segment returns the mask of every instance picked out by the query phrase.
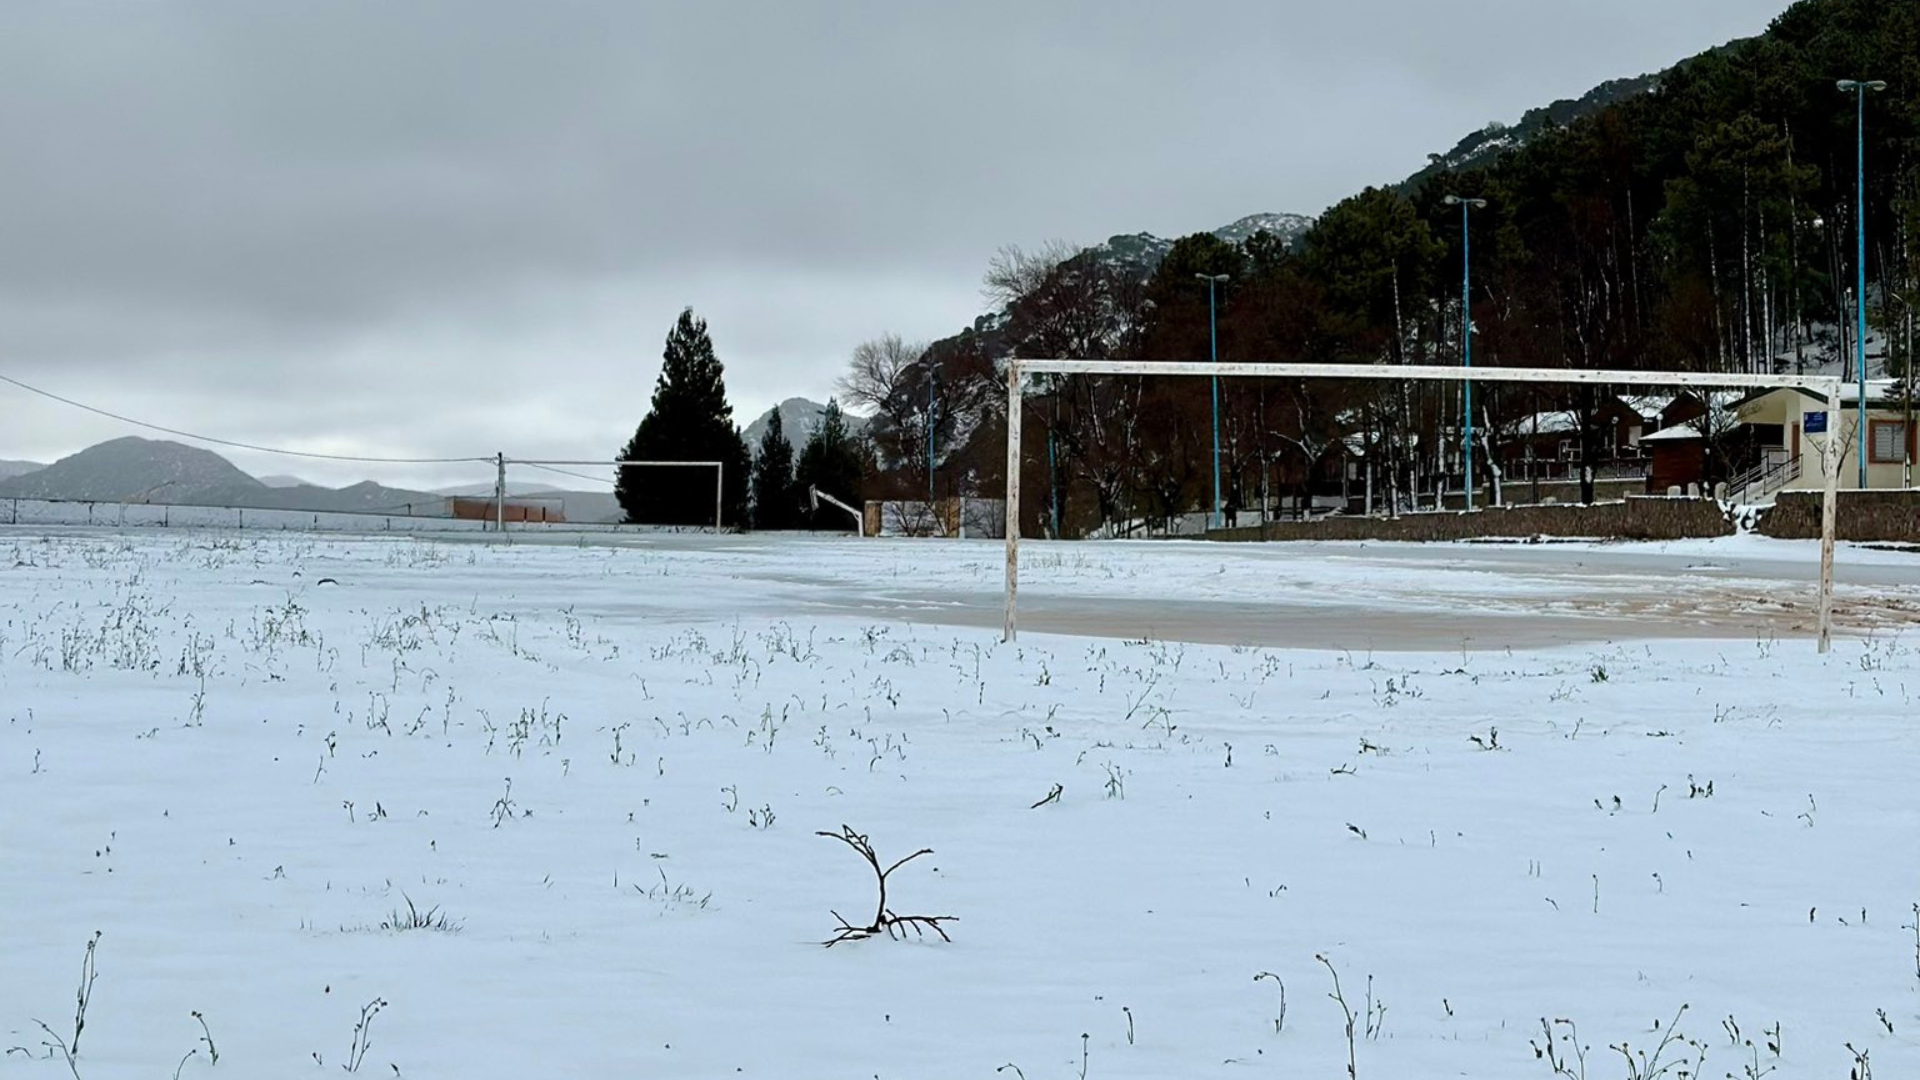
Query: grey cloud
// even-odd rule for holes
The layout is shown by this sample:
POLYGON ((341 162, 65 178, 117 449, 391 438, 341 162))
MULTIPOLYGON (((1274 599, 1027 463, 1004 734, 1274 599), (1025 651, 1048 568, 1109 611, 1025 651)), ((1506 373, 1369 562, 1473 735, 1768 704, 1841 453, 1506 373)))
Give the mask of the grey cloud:
MULTIPOLYGON (((1475 126, 1764 28, 1779 0, 1622 0, 1604 7, 1544 0, 1149 3, 389 3, 255 2, 5 6, 0 15, 0 338, 5 370, 78 396, 141 401, 180 426, 274 431, 372 450, 450 449, 537 393, 550 394, 559 431, 523 425, 513 434, 594 455, 638 418, 670 318, 688 302, 711 319, 743 415, 792 393, 824 394, 852 343, 888 328, 926 338, 953 331, 976 313, 978 272, 998 244, 1062 237, 1085 243, 1135 228, 1179 235, 1259 210, 1314 211, 1365 184, 1395 180, 1475 126)), ((108 431, 12 398, 0 456, 41 455, 108 431)))

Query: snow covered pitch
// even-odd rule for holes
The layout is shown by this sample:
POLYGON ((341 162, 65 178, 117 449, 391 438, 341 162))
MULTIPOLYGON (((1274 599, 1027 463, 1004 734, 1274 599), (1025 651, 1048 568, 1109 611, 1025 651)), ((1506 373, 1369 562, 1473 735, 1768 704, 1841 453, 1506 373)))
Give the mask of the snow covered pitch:
POLYGON ((0 1069, 5 1077, 767 1077, 1343 1077, 1378 1078, 1826 1077, 1920 1075, 1920 652, 1920 559, 1843 548, 1835 652, 1820 658, 1809 637, 1815 546, 1744 539, 1657 547, 1030 545, 1019 643, 1000 644, 997 545, 737 537, 543 542, 12 529, 0 535, 0 1069), (822 947, 876 922, 876 879, 857 838, 890 873, 881 935, 822 947))

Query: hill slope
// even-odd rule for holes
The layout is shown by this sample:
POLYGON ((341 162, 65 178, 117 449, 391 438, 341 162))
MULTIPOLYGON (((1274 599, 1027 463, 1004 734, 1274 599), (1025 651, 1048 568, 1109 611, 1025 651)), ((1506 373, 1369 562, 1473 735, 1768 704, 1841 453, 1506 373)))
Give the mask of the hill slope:
MULTIPOLYGON (((129 437, 102 443, 28 472, 0 479, 0 497, 234 507, 329 512, 391 513, 433 517, 450 513, 449 496, 491 496, 490 484, 467 485, 438 492, 393 488, 367 480, 337 490, 282 475, 259 480, 236 467, 217 453, 176 442, 129 437)), ((512 486, 509 495, 558 507, 571 522, 599 523, 619 521, 623 515, 611 492, 575 491, 531 484, 512 486)))
POLYGON ((1462 138, 1454 147, 1445 153, 1429 154, 1429 164, 1397 186, 1402 193, 1411 193, 1430 177, 1443 173, 1487 167, 1503 153, 1523 147, 1544 132, 1563 127, 1624 101, 1658 91, 1671 75, 1705 58, 1733 52, 1756 39, 1738 39, 1685 60, 1662 72, 1608 80, 1575 99, 1562 99, 1545 106, 1529 109, 1513 124, 1495 122, 1462 138))
POLYGON ((391 488, 368 481, 337 490, 304 483, 283 487, 271 486, 242 471, 217 453, 176 442, 127 436, 93 446, 33 472, 0 481, 0 496, 9 497, 295 509, 319 511, 389 511, 434 515, 445 511, 445 499, 430 493, 391 488))
POLYGON ((251 497, 270 489, 217 454, 175 442, 126 437, 102 443, 56 461, 50 466, 0 482, 0 495, 28 498, 49 498, 109 501, 180 501, 183 494, 229 499, 251 497))
MULTIPOLYGON (((1173 245, 1174 240, 1143 232, 1116 235, 1087 251, 1097 261, 1125 268, 1142 280, 1150 277, 1173 245)), ((1241 244, 1261 230, 1269 232, 1290 247, 1312 227, 1315 219, 1303 215, 1283 213, 1257 213, 1212 230, 1213 235, 1232 244, 1241 244)))
MULTIPOLYGON (((784 434, 797 453, 818 425, 826 409, 826 404, 795 396, 784 401, 774 408, 767 410, 745 428, 743 435, 751 454, 757 457, 760 442, 776 409, 780 415, 784 434)), ((865 418, 843 413, 849 433, 857 434, 864 430, 866 422, 865 418)))

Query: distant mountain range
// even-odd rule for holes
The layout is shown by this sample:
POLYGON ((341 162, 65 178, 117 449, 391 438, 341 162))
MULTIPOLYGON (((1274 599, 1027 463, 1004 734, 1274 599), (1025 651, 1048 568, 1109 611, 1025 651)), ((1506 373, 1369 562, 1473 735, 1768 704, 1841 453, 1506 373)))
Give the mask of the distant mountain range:
POLYGON ((18 460, 0 460, 0 482, 9 479, 39 470, 46 466, 42 463, 18 460))
MULTIPOLYGON (((303 510, 318 512, 382 512, 433 516, 449 513, 449 493, 393 488, 367 481, 342 488, 328 488, 285 476, 257 479, 214 452, 176 442, 129 437, 104 442, 50 464, 0 478, 0 498, 8 497, 303 510)), ((621 514, 611 492, 576 492, 543 487, 537 491, 515 487, 512 496, 525 489, 530 497, 559 503, 568 521, 595 522, 618 520, 621 514)), ((477 485, 477 494, 492 495, 492 485, 477 485)))

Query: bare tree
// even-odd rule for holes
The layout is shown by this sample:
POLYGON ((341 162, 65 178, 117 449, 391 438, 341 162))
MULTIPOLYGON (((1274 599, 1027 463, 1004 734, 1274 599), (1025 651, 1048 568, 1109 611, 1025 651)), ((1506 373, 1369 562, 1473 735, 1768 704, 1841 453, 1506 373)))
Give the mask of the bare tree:
POLYGON ((970 483, 964 462, 948 469, 954 454, 964 449, 989 408, 998 379, 977 335, 966 334, 929 345, 887 334, 857 345, 839 385, 844 398, 870 416, 868 434, 886 470, 896 470, 888 497, 928 498, 965 492, 970 483))
POLYGON ((929 379, 933 378, 933 366, 928 360, 928 346, 919 342, 909 342, 890 332, 855 346, 848 369, 838 384, 843 399, 870 418, 868 434, 882 455, 884 468, 916 467, 919 480, 915 490, 925 491, 926 402, 929 379))
POLYGON ((929 347, 924 342, 908 342, 897 334, 889 333, 855 346, 848 370, 838 382, 841 398, 855 409, 885 411, 906 374, 920 364, 929 347))
POLYGON ((1059 267, 1079 254, 1082 249, 1063 240, 1050 240, 1031 252, 1015 244, 1004 245, 994 255, 983 278, 982 294, 989 303, 1005 309, 1039 289, 1059 267))
MULTIPOLYGON (((998 252, 983 279, 983 295, 1002 308, 1005 317, 997 332, 1001 348, 1017 355, 1100 359, 1128 355, 1137 346, 1146 310, 1145 281, 1135 273, 1066 243, 1054 241, 1031 253, 1011 244, 998 252)), ((1138 380, 1099 376, 1042 376, 1035 381, 1040 395, 1031 413, 1044 425, 1047 437, 1045 485, 1050 518, 1064 529, 1072 515, 1066 506, 1077 476, 1091 485, 1101 521, 1111 522, 1134 502, 1138 406, 1142 388, 1138 380)))
POLYGON ((1702 490, 1706 493, 1712 493, 1717 482, 1733 479, 1733 470, 1726 458, 1730 434, 1738 427, 1737 414, 1732 404, 1738 395, 1719 391, 1704 390, 1688 393, 1702 405, 1702 413, 1683 423, 1703 439, 1702 490))

